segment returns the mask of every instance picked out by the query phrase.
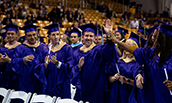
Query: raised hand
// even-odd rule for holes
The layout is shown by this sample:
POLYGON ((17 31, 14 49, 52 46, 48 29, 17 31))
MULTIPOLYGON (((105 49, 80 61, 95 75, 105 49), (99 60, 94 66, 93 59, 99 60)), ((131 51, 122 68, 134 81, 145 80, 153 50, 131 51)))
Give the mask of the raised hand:
POLYGON ((84 59, 86 58, 82 57, 81 57, 79 61, 78 68, 81 69, 84 63, 84 59))
POLYGON ((111 33, 113 28, 113 24, 110 19, 107 19, 105 25, 106 26, 103 26, 106 33, 111 33))

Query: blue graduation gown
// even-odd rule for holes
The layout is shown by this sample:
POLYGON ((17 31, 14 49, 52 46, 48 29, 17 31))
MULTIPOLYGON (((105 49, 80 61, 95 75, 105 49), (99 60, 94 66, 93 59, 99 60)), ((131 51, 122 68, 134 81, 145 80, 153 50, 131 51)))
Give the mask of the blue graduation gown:
POLYGON ((134 55, 139 64, 143 64, 148 68, 144 68, 148 70, 146 71, 150 71, 151 77, 153 84, 154 90, 151 92, 154 92, 155 103, 171 103, 172 99, 172 97, 169 92, 168 88, 163 83, 166 79, 165 75, 164 68, 166 68, 169 80, 172 80, 172 54, 169 60, 165 63, 160 66, 158 65, 159 59, 159 58, 158 56, 154 63, 155 56, 154 58, 154 48, 147 47, 149 48, 143 47, 145 48, 138 48, 134 51, 134 55))
POLYGON ((151 69, 145 69, 149 67, 143 65, 143 67, 141 64, 136 74, 137 77, 137 74, 141 74, 143 77, 144 85, 143 83, 143 88, 141 89, 137 88, 136 84, 136 80, 134 80, 133 89, 129 98, 129 103, 155 103, 154 90, 152 76, 150 70, 151 69))
MULTIPOLYGON (((6 88, 7 88, 6 84, 8 83, 7 80, 8 82, 10 78, 8 78, 8 75, 6 79, 5 75, 2 74, 6 74, 6 70, 7 72, 6 67, 6 63, 0 63, 0 86, 6 88)), ((0 47, 0 53, 3 55, 5 55, 5 52, 7 52, 7 49, 3 48, 5 47, 0 47)))
MULTIPOLYGON (((131 85, 127 84, 121 84, 121 82, 117 81, 116 81, 112 83, 110 87, 110 91, 107 101, 107 103, 127 103, 128 101, 128 99, 132 90, 133 87, 131 85)), ((134 79, 134 76, 137 70, 138 65, 139 66, 137 62, 135 61, 131 61, 133 62, 126 63, 121 59, 120 59, 117 61, 119 70, 121 75, 125 76, 127 78, 134 79)), ((112 76, 116 74, 117 73, 118 73, 116 68, 110 68, 112 69, 108 71, 112 72, 110 73, 112 76)), ((114 66, 116 67, 115 63, 114 66)))
POLYGON ((108 44, 102 45, 97 45, 92 48, 88 51, 84 53, 84 52, 80 50, 80 49, 74 52, 73 64, 74 66, 72 69, 71 81, 74 86, 76 86, 77 90, 76 94, 74 98, 75 100, 80 101, 78 100, 83 100, 84 102, 88 101, 91 103, 104 103, 105 101, 105 90, 106 74, 106 70, 105 68, 107 63, 113 61, 113 51, 117 52, 115 51, 117 50, 113 47, 114 45, 113 43, 109 45, 108 44), (79 61, 81 57, 85 57, 81 72, 80 70, 79 72, 78 63, 79 61))
MULTIPOLYGON (((43 63, 39 63, 35 68, 35 74, 40 81, 45 84, 46 84, 46 88, 43 89, 44 93, 53 96, 55 96, 63 98, 71 98, 70 89, 70 70, 72 66, 71 59, 72 61, 73 53, 71 45, 65 44, 62 48, 56 51, 51 51, 49 58, 50 57, 53 55, 57 54, 57 55, 56 59, 62 63, 60 68, 57 68, 57 66, 51 62, 49 64, 45 71, 44 62, 44 61, 41 62, 43 63)), ((48 52, 43 56, 39 58, 43 60, 45 59, 45 58, 48 54, 48 52)), ((47 50, 49 50, 48 47, 47 45, 47 50)))
MULTIPOLYGON (((17 78, 16 77, 16 74, 12 71, 12 67, 10 63, 6 62, 8 63, 2 63, 0 66, 1 70, 1 74, 0 75, 2 75, 1 79, 1 83, 0 83, 2 87, 9 89, 13 89, 11 86, 13 79, 17 78)), ((0 53, 5 56, 5 52, 8 56, 8 57, 12 59, 13 56, 16 50, 16 47, 21 44, 17 44, 19 45, 11 45, 12 48, 8 49, 8 48, 4 46, 0 48, 0 53)))
POLYGON ((12 66, 13 66, 13 70, 18 76, 14 81, 12 87, 16 90, 20 90, 22 91, 35 93, 35 92, 39 91, 37 86, 38 86, 40 85, 36 85, 38 81, 35 75, 34 74, 34 68, 38 62, 38 55, 45 54, 44 52, 45 46, 45 44, 41 43, 38 44, 40 45, 36 48, 30 47, 25 44, 23 44, 17 47, 16 49, 17 49, 15 53, 11 62, 12 66), (29 55, 34 55, 35 59, 31 61, 33 62, 29 62, 26 64, 24 63, 23 58, 29 55))

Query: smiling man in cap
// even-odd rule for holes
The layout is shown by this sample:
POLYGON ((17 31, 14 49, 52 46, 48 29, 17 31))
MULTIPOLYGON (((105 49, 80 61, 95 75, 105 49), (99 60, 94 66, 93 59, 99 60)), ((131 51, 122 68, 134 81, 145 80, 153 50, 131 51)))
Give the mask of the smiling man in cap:
POLYGON ((36 64, 41 61, 39 57, 39 55, 44 55, 45 49, 45 44, 42 43, 38 41, 38 35, 37 30, 38 26, 30 24, 28 24, 21 28, 21 29, 25 31, 25 37, 26 39, 23 44, 22 44, 16 48, 16 51, 11 62, 13 67, 13 71, 17 74, 17 78, 16 76, 14 83, 13 81, 13 89, 18 90, 24 91, 26 92, 30 92, 34 93, 34 92, 38 93, 42 93, 42 87, 43 87, 36 77, 34 69, 36 64))
POLYGON ((77 89, 76 94, 74 98, 76 101, 82 100, 85 102, 87 101, 91 103, 104 103, 105 101, 105 92, 106 72, 107 63, 113 61, 114 53, 117 51, 113 49, 114 44, 109 41, 106 42, 109 42, 105 45, 98 45, 94 44, 94 39, 97 33, 97 28, 94 24, 90 23, 91 24, 87 24, 80 27, 81 28, 83 32, 83 36, 82 36, 84 43, 84 45, 78 50, 74 52, 73 64, 74 66, 72 69, 71 82, 77 89))
POLYGON ((19 36, 18 31, 21 27, 18 26, 12 23, 8 24, 3 28, 6 30, 6 34, 5 35, 8 41, 8 43, 4 45, 4 46, 0 48, 0 62, 2 63, 1 66, 2 70, 1 68, 2 73, 1 71, 2 78, 1 81, 1 86, 3 86, 3 87, 12 89, 11 84, 13 80, 14 75, 15 75, 12 70, 11 61, 16 50, 16 49, 20 44, 21 43, 17 42, 18 36, 19 36))

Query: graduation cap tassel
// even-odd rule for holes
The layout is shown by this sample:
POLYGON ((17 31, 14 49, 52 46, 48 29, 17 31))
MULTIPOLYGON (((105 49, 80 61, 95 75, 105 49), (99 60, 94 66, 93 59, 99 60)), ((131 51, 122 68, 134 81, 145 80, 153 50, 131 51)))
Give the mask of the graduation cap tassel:
POLYGON ((79 27, 78 29, 81 33, 81 37, 80 41, 82 44, 82 31, 79 27))
MULTIPOLYGON (((165 67, 164 70, 165 74, 167 81, 168 79, 168 75, 165 67)), ((170 90, 170 95, 172 95, 172 91, 170 89, 169 92, 170 90)))
POLYGON ((124 31, 123 29, 121 36, 122 34, 123 40, 122 38, 121 42, 125 41, 124 31))
POLYGON ((144 26, 144 34, 146 38, 146 28, 144 26))
MULTIPOLYGON (((61 35, 60 30, 60 24, 58 22, 59 34, 61 35)), ((60 36, 60 37, 61 37, 61 36, 60 36)))
POLYGON ((82 43, 82 31, 81 34, 81 38, 80 42, 82 43))
POLYGON ((104 45, 104 41, 103 32, 102 33, 102 45, 104 45))
POLYGON ((124 37, 121 41, 121 42, 125 41, 124 37))

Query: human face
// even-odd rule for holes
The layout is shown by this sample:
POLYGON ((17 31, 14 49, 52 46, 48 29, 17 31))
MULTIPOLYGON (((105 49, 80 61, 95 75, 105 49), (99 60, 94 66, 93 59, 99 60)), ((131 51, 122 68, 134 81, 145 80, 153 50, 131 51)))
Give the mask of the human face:
POLYGON ((76 33, 72 33, 70 37, 70 41, 74 44, 76 44, 79 40, 78 34, 76 33))
POLYGON ((122 38, 121 34, 118 32, 117 31, 115 37, 116 35, 116 39, 121 40, 122 38))
POLYGON ((104 43, 107 41, 107 35, 105 34, 103 35, 104 43))
POLYGON ((36 42, 38 38, 38 34, 34 31, 30 32, 27 32, 25 36, 26 39, 30 45, 34 45, 36 42))
POLYGON ((102 44, 102 36, 98 36, 97 43, 98 44, 102 44))
POLYGON ((65 34, 64 33, 62 38, 63 42, 67 42, 66 43, 68 42, 67 38, 69 37, 65 34))
POLYGON ((78 22, 76 20, 74 23, 74 27, 78 28, 76 27, 78 27, 78 22))
POLYGON ((17 40, 17 33, 14 31, 7 31, 7 39, 9 43, 12 43, 17 40))
POLYGON ((98 44, 97 37, 98 36, 95 36, 94 43, 97 44, 98 44))
POLYGON ((53 45, 56 45, 60 40, 60 35, 59 31, 54 31, 56 32, 51 32, 49 36, 49 38, 52 42, 53 45))
POLYGON ((84 32, 84 36, 83 37, 84 41, 84 45, 87 47, 89 47, 94 41, 94 33, 90 32, 84 32))

